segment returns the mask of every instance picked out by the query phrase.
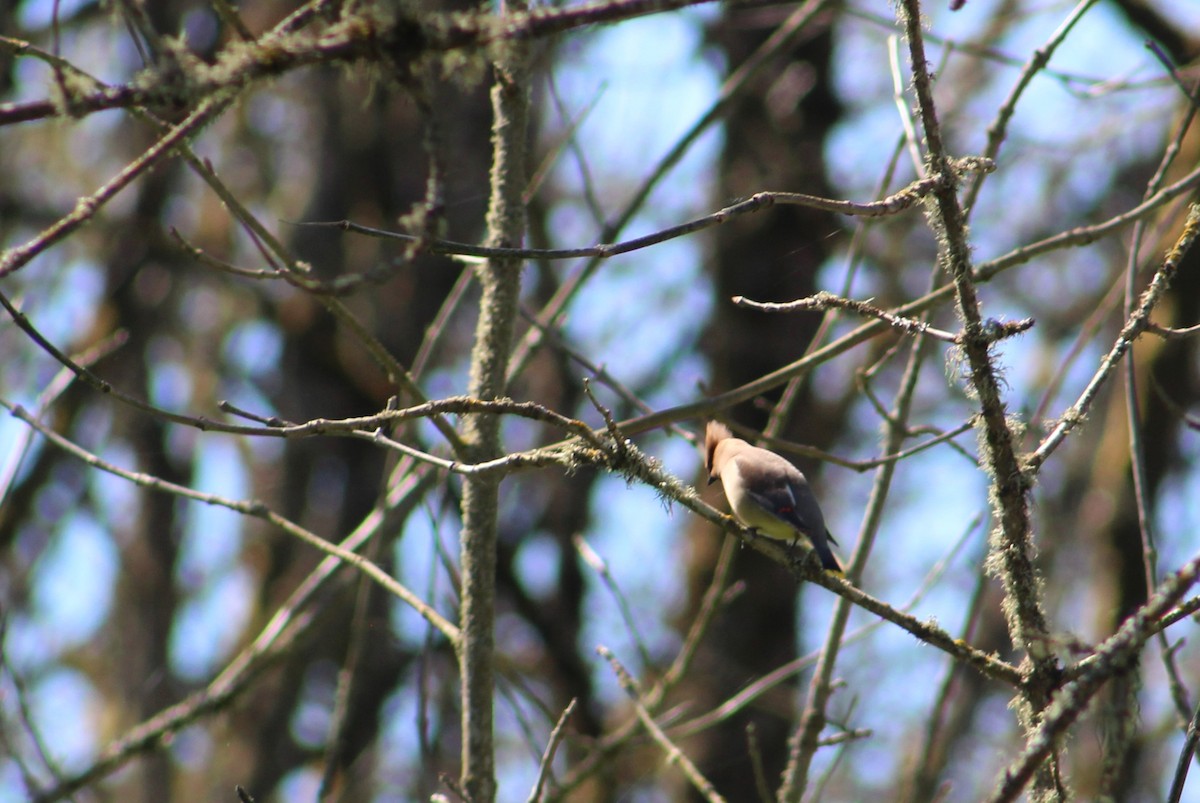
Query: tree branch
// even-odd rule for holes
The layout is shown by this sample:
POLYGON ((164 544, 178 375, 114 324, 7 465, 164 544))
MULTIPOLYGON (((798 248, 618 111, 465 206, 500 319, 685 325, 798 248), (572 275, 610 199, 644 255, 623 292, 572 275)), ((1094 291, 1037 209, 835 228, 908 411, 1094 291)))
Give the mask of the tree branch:
MULTIPOLYGON (((472 803, 490 803, 496 795, 493 725, 495 584, 500 474, 488 473, 468 477, 463 486, 461 549, 461 648, 459 652, 462 714, 462 765, 461 784, 472 803)), ((491 186, 487 222, 489 247, 517 247, 524 237, 526 221, 523 192, 527 182, 528 80, 528 47, 514 42, 502 50, 496 61, 491 96, 493 113, 491 186)), ((521 260, 495 257, 478 266, 477 275, 483 289, 470 370, 470 395, 486 401, 504 396, 508 364, 519 306, 521 260)), ((463 438, 469 460, 483 461, 503 456, 499 416, 475 413, 464 418, 463 438)), ((501 19, 527 9, 523 0, 510 0, 500 6, 501 19)))

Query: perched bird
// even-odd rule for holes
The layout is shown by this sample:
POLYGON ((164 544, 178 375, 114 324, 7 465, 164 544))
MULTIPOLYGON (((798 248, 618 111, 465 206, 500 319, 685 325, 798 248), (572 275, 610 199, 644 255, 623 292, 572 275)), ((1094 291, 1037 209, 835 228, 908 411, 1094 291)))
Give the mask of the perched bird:
POLYGON ((830 549, 829 543, 837 543, 827 529, 822 513, 805 477, 793 464, 771 451, 753 446, 745 441, 734 437, 727 427, 717 422, 709 422, 706 429, 705 446, 705 466, 709 473, 709 484, 720 479, 734 515, 741 523, 765 536, 795 544, 801 534, 807 537, 826 570, 843 574, 841 565, 830 549))

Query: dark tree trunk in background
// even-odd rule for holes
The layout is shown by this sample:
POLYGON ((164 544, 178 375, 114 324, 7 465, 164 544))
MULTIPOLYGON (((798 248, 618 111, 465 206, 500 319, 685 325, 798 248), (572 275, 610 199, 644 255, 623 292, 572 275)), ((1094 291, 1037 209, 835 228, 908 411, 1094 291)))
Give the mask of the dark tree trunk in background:
MULTIPOLYGON (((1195 702, 1199 653, 1185 616, 1114 662, 1092 648, 1131 620, 1151 594, 1132 475, 1140 464, 1162 575, 1193 559, 1200 337, 1140 335, 1111 375, 1096 369, 1130 317, 1120 306, 1135 208, 1178 126, 1168 120, 1187 100, 1141 45, 1150 36, 1194 84, 1200 43, 1179 3, 1113 0, 1087 8, 1078 30, 1059 24, 1069 8, 1025 2, 920 4, 923 29, 907 31, 936 70, 934 116, 919 74, 903 96, 955 158, 980 153, 1042 27, 1068 36, 1027 85, 963 233, 926 198, 883 218, 834 216, 781 201, 744 215, 701 217, 762 190, 863 201, 886 175, 886 193, 903 192, 931 135, 909 142, 892 94, 889 8, 828 3, 721 108, 721 118, 658 165, 664 110, 700 115, 717 69, 733 77, 801 6, 750 3, 666 12, 625 4, 523 4, 373 0, 117 0, 109 3, 18 0, 0 5, 0 301, 0 510, 0 784, 32 799, 235 800, 234 783, 262 801, 317 794, 323 803, 458 797, 454 777, 486 790, 493 780, 460 768, 464 722, 494 721, 494 732, 469 735, 495 770, 500 799, 555 803, 699 799, 683 756, 731 803, 775 796, 811 678, 804 673, 769 686, 771 672, 839 637, 830 701, 812 716, 846 739, 816 753, 803 799, 928 801, 984 798, 1021 773, 1032 684, 1018 680, 1032 648, 1008 614, 1024 605, 1045 615, 1047 650, 1062 673, 1045 716, 1066 716, 1053 759, 1073 797, 1129 803, 1165 794, 1195 702), (711 526, 683 483, 705 481, 689 441, 701 408, 745 432, 830 450, 862 471, 800 459, 848 564, 867 502, 879 532, 858 584, 886 607, 853 603, 846 631, 831 635, 824 611, 849 591, 809 585, 711 526), (496 405, 461 398, 502 351, 471 361, 481 299, 476 245, 486 240, 494 144, 510 140, 487 95, 532 97, 526 246, 560 249, 649 238, 590 260, 541 252, 504 280, 520 290, 515 355, 496 405), (924 296, 960 232, 977 262, 1002 269, 955 277, 987 323, 1030 316, 1032 327, 988 346, 1018 454, 1031 459, 1032 555, 1038 593, 1015 578, 987 513, 1026 499, 981 467, 978 408, 951 293, 924 296), (913 301, 937 332, 890 319, 792 385, 713 413, 703 398, 751 383, 864 324, 870 312, 838 312, 820 336, 821 313, 771 314, 732 305, 731 296, 785 303, 824 290, 891 309, 913 301), (419 408, 403 421, 337 421, 416 404, 375 360, 382 351, 413 373, 457 437, 494 415, 506 458, 474 467, 419 408), (499 482, 498 512, 471 510, 496 537, 495 611, 459 604, 482 580, 460 556, 464 476, 499 482), (398 232, 428 211, 436 224, 419 244, 300 223, 342 221, 398 232), (909 411, 886 414, 905 357, 923 335, 909 411), (892 426, 906 427, 887 492, 869 464, 892 426), (723 559, 732 558, 710 626, 693 644, 689 636, 723 559), (497 653, 476 687, 459 676, 458 659, 494 641, 497 653), (239 217, 242 206, 318 284, 283 275, 271 240, 239 217), (1131 451, 1123 372, 1136 377, 1141 451, 1131 451), (332 547, 356 531, 374 539, 332 559, 333 578, 313 575, 332 547), (753 685, 761 695, 714 725, 707 716, 753 685), (432 138, 443 175, 435 208, 426 210, 432 138), (533 70, 501 68, 512 40, 529 49, 533 70), (1115 667, 1078 710, 1066 692, 1115 667), (195 130, 176 126, 214 100, 229 102, 195 130), (1088 24, 1112 38, 1114 58, 1095 54, 1088 24), (596 647, 606 646, 633 676, 627 688, 596 647), (1039 241, 1105 224, 1098 240, 1039 241), (464 680, 474 705, 495 717, 463 719, 464 680), (922 636, 908 616, 942 627, 947 639, 922 636), (1179 663, 1179 684, 1166 682, 1164 645, 1179 663), (1088 125, 1055 125, 1067 107, 1088 125), (651 34, 665 46, 629 56, 651 34)), ((1190 181, 1146 218, 1135 297, 1175 243, 1200 179, 1200 124, 1194 122, 1164 182, 1190 181)), ((1200 244, 1192 246, 1151 318, 1159 326, 1192 327, 1200 320, 1200 244)), ((728 509, 717 485, 701 489, 707 502, 728 509)), ((900 83, 913 74, 901 43, 900 83)))
MULTIPOLYGON (((319 98, 317 178, 303 219, 317 221, 348 219, 393 231, 425 194, 427 174, 413 168, 424 163, 412 153, 422 147, 424 119, 411 99, 384 79, 374 91, 346 93, 344 71, 332 69, 316 84, 325 88, 319 98)), ((285 673, 293 679, 279 685, 273 712, 262 721, 255 789, 274 789, 283 772, 297 765, 311 749, 280 738, 297 702, 301 679, 323 660, 336 668, 345 662, 352 629, 366 627, 337 760, 337 780, 376 738, 386 700, 400 680, 412 678, 414 656, 387 635, 389 599, 372 585, 365 621, 354 619, 355 592, 362 578, 355 577, 321 618, 317 633, 293 656, 285 673)), ((315 297, 297 293, 278 306, 279 323, 286 335, 280 409, 288 420, 365 415, 384 409, 391 391, 383 373, 315 297)), ((288 494, 279 504, 286 515, 328 537, 345 537, 378 500, 385 456, 378 448, 359 440, 291 441, 278 487, 288 494)), ((410 367, 425 333, 463 267, 444 257, 425 256, 395 272, 369 292, 356 294, 348 303, 401 364, 410 367)), ((491 114, 485 91, 467 93, 442 87, 434 104, 445 139, 438 145, 457 156, 450 162, 445 186, 447 230, 460 239, 477 240, 485 201, 478 188, 487 184, 488 129, 491 114)), ((296 228, 292 246, 297 257, 311 264, 317 275, 327 279, 379 270, 400 254, 396 244, 350 237, 330 229, 296 228)), ((272 595, 278 602, 315 566, 318 556, 286 534, 273 533, 271 575, 278 579, 272 595)), ((380 565, 391 566, 392 532, 387 542, 371 547, 380 565)), ((342 799, 355 799, 354 787, 338 788, 342 799)))
MULTIPOLYGON (((831 215, 796 207, 781 207, 716 229, 713 265, 717 306, 703 345, 713 364, 713 391, 726 391, 801 358, 820 322, 820 314, 771 315, 732 306, 729 299, 736 294, 763 301, 787 301, 811 295, 818 289, 818 273, 841 226, 831 215)), ((831 38, 827 22, 809 26, 803 39, 761 72, 727 115, 718 202, 742 198, 764 189, 829 195, 822 155, 826 138, 842 112, 829 87, 831 38)), ((796 657, 798 642, 812 648, 818 643, 797 630, 797 586, 787 573, 752 550, 739 550, 731 582, 744 583, 744 592, 720 612, 697 658, 697 668, 677 694, 698 712, 714 708, 756 678, 796 657)), ((785 693, 795 685, 776 690, 764 705, 755 707, 686 742, 690 754, 718 790, 732 799, 740 799, 756 786, 747 745, 747 727, 754 725, 768 784, 776 784, 785 764, 787 739, 798 720, 797 699, 785 693)), ((731 73, 770 35, 779 19, 764 10, 729 11, 710 33, 726 54, 731 73)), ((820 447, 829 445, 841 429, 847 407, 831 408, 813 403, 809 391, 802 391, 779 437, 820 447)), ((709 583, 723 536, 704 523, 694 526, 688 555, 689 599, 682 621, 688 622, 709 583)), ((729 411, 731 418, 761 432, 779 393, 729 411)), ((801 464, 819 494, 833 491, 822 485, 818 464, 801 464)), ((839 533, 844 555, 853 546, 851 533, 839 533)), ((715 503, 720 493, 707 496, 715 503)))

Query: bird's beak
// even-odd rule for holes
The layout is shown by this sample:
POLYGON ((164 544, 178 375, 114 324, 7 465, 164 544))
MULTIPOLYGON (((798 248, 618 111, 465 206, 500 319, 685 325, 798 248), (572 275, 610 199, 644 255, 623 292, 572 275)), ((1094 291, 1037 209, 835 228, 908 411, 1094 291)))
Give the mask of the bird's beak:
POLYGON ((710 486, 719 479, 718 478, 717 476, 710 475, 708 479, 707 484, 710 486))

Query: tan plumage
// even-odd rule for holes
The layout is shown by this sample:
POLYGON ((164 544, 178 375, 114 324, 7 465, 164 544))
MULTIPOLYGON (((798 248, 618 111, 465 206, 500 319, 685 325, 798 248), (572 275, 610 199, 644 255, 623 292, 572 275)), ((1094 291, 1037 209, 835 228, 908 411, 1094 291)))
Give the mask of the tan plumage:
POLYGON ((709 422, 706 429, 705 446, 705 466, 709 473, 709 484, 720 479, 734 516, 746 526, 765 536, 795 544, 801 534, 808 539, 826 570, 843 573, 842 566, 830 549, 829 542, 836 543, 826 527, 822 513, 805 477, 798 469, 783 457, 734 437, 728 428, 718 422, 709 422))

